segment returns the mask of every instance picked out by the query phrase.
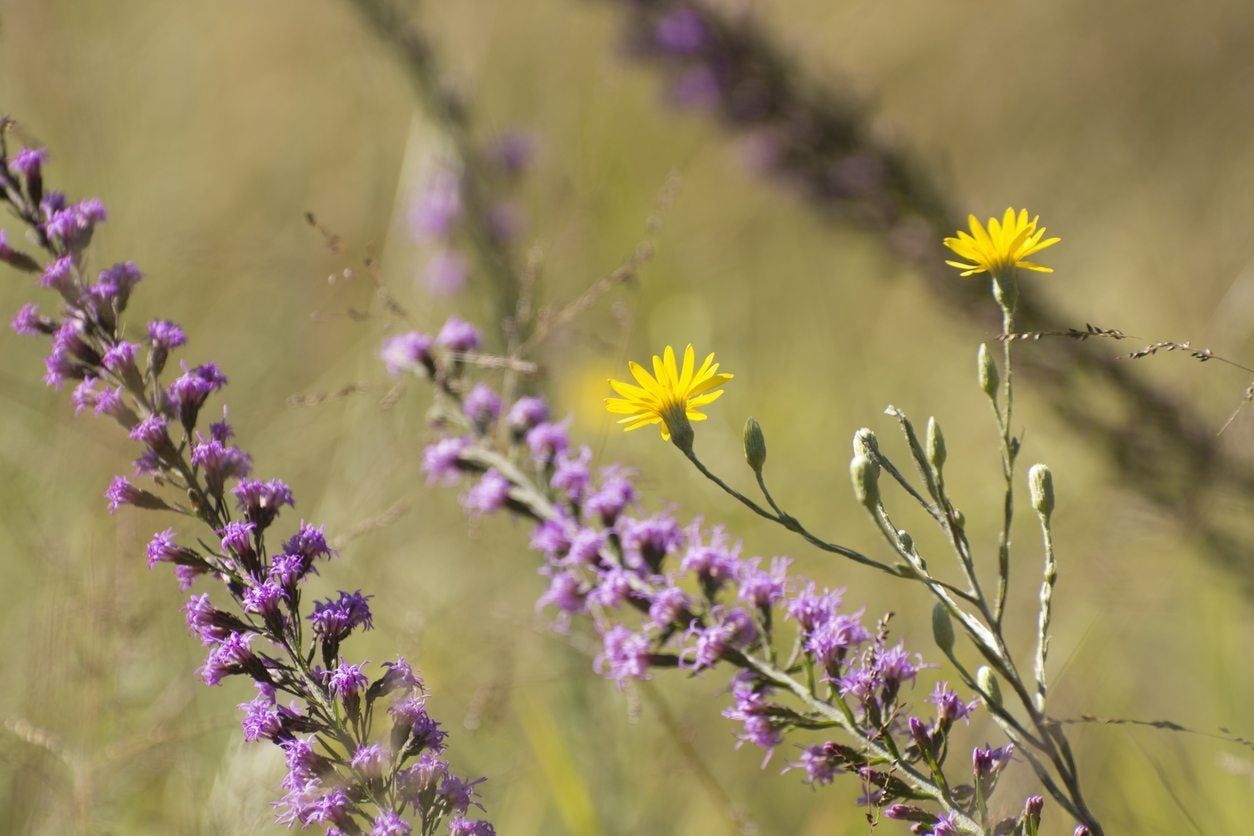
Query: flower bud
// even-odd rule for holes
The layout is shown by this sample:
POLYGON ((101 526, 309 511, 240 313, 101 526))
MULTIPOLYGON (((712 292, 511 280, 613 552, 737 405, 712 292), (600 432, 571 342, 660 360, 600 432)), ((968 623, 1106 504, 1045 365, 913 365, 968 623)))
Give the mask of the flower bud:
POLYGON ((753 417, 749 417, 746 422, 743 436, 744 450, 747 463, 755 473, 760 472, 765 462, 767 453, 764 436, 759 423, 753 417))
POLYGON ((943 435, 939 426, 934 417, 929 417, 926 432, 926 452, 928 460, 934 470, 939 474, 945 463, 947 456, 947 451, 943 435))
POLYGON ((1047 518, 1052 514, 1055 504, 1054 490, 1051 471, 1046 465, 1036 464, 1030 468, 1028 474, 1030 498, 1032 506, 1042 517, 1047 518))
POLYGON ((987 348, 987 344, 980 344, 977 356, 978 377, 980 389, 990 398, 995 398, 1000 384, 1000 376, 996 364, 987 348))
POLYGON ((1000 706, 1002 702, 1002 697, 998 680, 992 670, 987 666, 981 666, 976 673, 976 681, 979 688, 984 694, 991 704, 1000 706))
POLYGON ((938 602, 933 606, 932 615, 932 627, 934 640, 938 647, 947 655, 951 654, 955 639, 954 629, 950 615, 943 603, 938 602))
POLYGON ((857 452, 851 460, 850 471, 855 494, 859 502, 867 508, 873 511, 878 506, 880 497, 878 486, 878 481, 880 466, 876 461, 857 452))
POLYGON ((872 460, 876 460, 878 452, 878 441, 874 432, 868 428, 865 427, 858 430, 853 437, 853 452, 855 456, 860 455, 872 460))

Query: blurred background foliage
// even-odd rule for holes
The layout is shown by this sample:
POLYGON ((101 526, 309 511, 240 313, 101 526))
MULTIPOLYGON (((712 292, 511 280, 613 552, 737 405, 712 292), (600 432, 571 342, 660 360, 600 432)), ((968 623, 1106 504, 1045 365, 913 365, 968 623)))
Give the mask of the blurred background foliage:
MULTIPOLYGON (((543 587, 519 526, 464 523, 453 492, 426 487, 417 471, 428 393, 412 384, 391 404, 376 349, 389 326, 362 271, 328 249, 302 216, 312 209, 356 251, 381 255, 384 280, 426 328, 454 309, 483 317, 490 307, 471 298, 435 303, 426 296, 406 214, 425 166, 443 150, 396 65, 342 1, 180 3, 0 0, 0 105, 53 152, 50 179, 72 193, 101 196, 111 209, 96 258, 135 259, 149 276, 133 312, 181 320, 192 336, 188 360, 216 359, 228 370, 231 414, 261 473, 290 479, 303 517, 328 524, 343 552, 320 582, 375 593, 376 629, 357 642, 357 654, 379 662, 400 650, 425 673, 461 771, 490 776, 485 799, 501 834, 734 833, 727 796, 762 833, 863 834, 851 781, 815 792, 780 771, 796 755, 782 749, 763 770, 757 752, 735 752, 718 677, 658 676, 655 690, 621 692, 593 674, 584 637, 552 635, 532 604, 543 587)), ((616 3, 465 0, 417 9, 484 135, 519 127, 538 137, 538 161, 522 188, 523 241, 542 252, 542 297, 569 300, 633 249, 670 174, 682 183, 664 218, 657 254, 633 282, 544 348, 545 385, 604 462, 624 460, 639 470, 649 503, 729 522, 752 554, 793 553, 799 571, 842 586, 871 613, 894 610, 896 629, 918 650, 931 648, 924 595, 815 553, 733 509, 656 437, 617 434, 599 407, 607 374, 669 341, 715 350, 737 378, 697 438, 706 460, 740 474, 740 423, 752 412, 766 428, 776 491, 819 528, 854 544, 873 544, 873 530, 851 501, 846 469, 851 432, 869 424, 896 450, 885 404, 941 420, 949 441, 953 489, 990 555, 1000 498, 992 416, 974 384, 974 347, 989 336, 942 313, 874 239, 815 219, 802 203, 748 171, 743 148, 705 120, 670 109, 657 78, 620 57, 616 3)), ((1254 142, 1253 9, 1238 1, 1172 6, 1131 3, 846 3, 764 0, 752 4, 763 24, 815 78, 866 96, 876 131, 905 146, 950 191, 951 202, 983 214, 1025 203, 1062 237, 1041 291, 1084 320, 1147 337, 1191 338, 1237 358, 1254 359, 1254 142)), ((79 417, 40 385, 40 349, 5 331, 0 379, 0 535, 4 680, 0 688, 0 832, 237 834, 273 831, 269 806, 283 770, 277 750, 238 743, 235 705, 251 696, 234 683, 206 690, 193 675, 202 650, 184 631, 173 578, 143 568, 150 517, 104 512, 103 487, 131 458, 114 427, 79 417)), ((1192 538, 1126 489, 1025 384, 1020 387, 1025 463, 1052 464, 1059 487, 1055 713, 1158 719, 1249 734, 1253 618, 1247 592, 1202 557, 1192 538)), ((1249 826, 1254 753, 1214 739, 1123 727, 1073 730, 1093 802, 1111 833, 1236 833, 1249 826)), ((1170 356, 1137 369, 1193 404, 1218 431, 1249 382, 1234 371, 1170 356)), ((1025 516, 1017 539, 1015 636, 1029 642, 1040 561, 1036 533, 1025 516)), ((1253 411, 1224 433, 1228 456, 1250 458, 1253 411)), ((10 273, 0 291, 0 307, 14 311, 33 289, 10 273)), ((1032 783, 1021 767, 1002 785, 1001 802, 1015 808, 1032 783)), ((1213 496, 1219 514, 1247 517, 1248 497, 1213 496)), ((971 744, 996 731, 973 724, 971 744)))

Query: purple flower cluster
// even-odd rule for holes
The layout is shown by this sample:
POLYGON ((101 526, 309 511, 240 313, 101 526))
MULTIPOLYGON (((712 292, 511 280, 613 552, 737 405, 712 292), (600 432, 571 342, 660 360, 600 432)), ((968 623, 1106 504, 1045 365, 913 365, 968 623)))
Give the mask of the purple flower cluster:
MULTIPOLYGON (((855 733, 856 746, 827 741, 801 748, 800 759, 787 768, 802 770, 808 783, 825 786, 841 774, 853 775, 863 788, 863 801, 913 823, 918 833, 945 833, 970 824, 971 804, 931 811, 903 803, 922 797, 895 772, 902 767, 942 776, 954 726, 977 708, 940 682, 928 698, 935 716, 914 716, 906 693, 926 666, 920 656, 888 640, 887 620, 869 627, 862 612, 843 609, 844 590, 825 589, 789 574, 789 558, 743 557, 741 545, 722 527, 680 523, 672 512, 636 513, 637 492, 630 472, 617 465, 593 469, 591 450, 571 442, 566 422, 554 422, 543 400, 526 396, 507 406, 483 381, 475 381, 446 354, 431 352, 430 366, 413 371, 440 382, 436 392, 454 408, 440 411, 442 435, 425 447, 422 468, 430 484, 466 484, 461 502, 469 514, 482 515, 503 509, 533 522, 530 546, 539 555, 545 584, 536 608, 553 613, 555 629, 566 631, 577 618, 588 622, 601 638, 593 669, 621 687, 666 668, 682 668, 696 675, 717 667, 732 668, 731 704, 722 714, 739 725, 738 745, 750 744, 764 750, 764 765, 793 730, 838 727, 855 733), (794 685, 807 682, 811 701, 799 707, 788 698, 794 685), (880 758, 867 757, 866 745, 882 746, 880 758), (793 647, 785 659, 776 646, 793 647)), ((977 789, 987 794, 1009 758, 1009 750, 977 749, 974 785, 958 785, 956 791, 969 802, 977 789)), ((433 345, 442 341, 412 334, 392 339, 433 345)), ((441 333, 465 325, 455 318, 441 333)))
MULTIPOLYGON (((413 827, 400 815, 408 810, 427 834, 445 820, 451 833, 491 834, 491 825, 467 818, 479 782, 457 778, 444 760, 445 732, 426 712, 423 685, 403 658, 384 665, 374 677, 341 654, 341 645, 353 632, 373 627, 367 596, 358 591, 317 602, 306 616, 299 607, 303 591, 318 562, 334 555, 321 528, 302 521, 285 540, 276 540, 270 531, 296 499, 285 481, 251 479, 252 456, 230 442, 235 433, 224 418, 201 432, 203 407, 228 381, 216 364, 181 365, 182 373, 164 386, 161 378, 170 353, 186 345, 185 331, 170 321, 152 320, 142 342, 123 340, 121 318, 143 273, 131 262, 117 264, 90 278, 84 269, 85 252, 106 212, 98 199, 71 203, 60 193, 43 193, 43 151, 25 150, 10 159, 0 136, 0 200, 9 204, 46 252, 47 265, 11 248, 0 231, 0 253, 6 263, 40 275, 40 285, 56 290, 66 302, 59 321, 41 315, 33 305, 24 306, 12 322, 17 333, 52 337, 44 380, 55 389, 72 380, 75 412, 90 411, 116 420, 143 449, 135 464, 135 479, 153 477, 150 490, 118 475, 104 492, 111 513, 124 506, 175 511, 200 519, 209 530, 187 546, 172 528, 156 533, 146 549, 147 565, 171 564, 184 591, 203 577, 220 581, 218 591, 194 594, 184 607, 187 625, 208 650, 199 675, 208 686, 239 675, 253 681, 256 697, 240 705, 245 740, 269 740, 283 749, 289 766, 278 821, 301 827, 320 825, 329 833, 409 834, 413 827), (375 704, 389 701, 390 728, 375 736, 375 704)), ((447 340, 466 345, 467 325, 447 340)))

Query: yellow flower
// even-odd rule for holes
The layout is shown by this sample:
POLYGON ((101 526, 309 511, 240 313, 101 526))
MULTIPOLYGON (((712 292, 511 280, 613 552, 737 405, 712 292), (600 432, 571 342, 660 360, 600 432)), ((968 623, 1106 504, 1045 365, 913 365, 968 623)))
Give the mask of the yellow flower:
POLYGON ((1053 272, 1052 268, 1044 267, 1024 259, 1059 242, 1059 237, 1042 240, 1046 229, 1037 225, 1040 216, 1033 217, 1029 222, 1027 210, 1021 210, 1016 214, 1012 208, 1007 208, 1000 223, 996 218, 989 218, 986 229, 974 215, 968 217, 971 233, 957 231, 957 238, 944 238, 944 245, 966 261, 945 261, 949 265, 965 271, 960 275, 965 276, 986 272, 1006 279, 1005 273, 1017 267, 1040 272, 1053 272))
POLYGON ((674 349, 667 345, 662 356, 652 356, 653 375, 635 361, 628 364, 637 385, 612 379, 607 382, 620 397, 604 399, 608 412, 626 416, 618 422, 628 431, 660 423, 661 439, 669 441, 674 433, 678 440, 692 436, 690 422, 706 420, 707 416, 697 409, 713 402, 723 394, 722 385, 734 376, 728 373, 718 373, 719 364, 714 361, 714 353, 708 355, 700 367, 696 369, 694 347, 690 344, 685 348, 682 369, 678 367, 674 349))

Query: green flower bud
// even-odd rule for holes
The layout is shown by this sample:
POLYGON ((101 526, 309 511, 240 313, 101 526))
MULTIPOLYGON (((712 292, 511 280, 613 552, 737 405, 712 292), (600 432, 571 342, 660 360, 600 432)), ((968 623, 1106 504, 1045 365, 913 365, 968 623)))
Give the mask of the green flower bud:
POLYGON ((754 417, 749 417, 746 422, 743 435, 744 450, 747 463, 755 473, 760 472, 766 459, 767 454, 765 440, 761 427, 754 417))
POLYGON ((850 472, 856 498, 863 505, 870 510, 874 511, 879 503, 880 496, 878 486, 878 481, 880 466, 876 461, 859 453, 853 456, 850 465, 850 472))
POLYGON ((987 344, 981 344, 978 351, 977 360, 979 385, 982 391, 990 398, 995 398, 1000 384, 1000 376, 996 364, 987 348, 987 344))
POLYGON ((939 426, 934 417, 929 417, 926 432, 926 453, 930 464, 937 474, 941 472, 947 457, 947 451, 943 435, 939 426))
POLYGON ((938 601, 934 604, 932 612, 932 627, 934 640, 938 647, 947 655, 951 654, 955 640, 955 633, 951 617, 948 610, 943 603, 938 601))
POLYGON ((1042 517, 1048 518, 1054 510, 1055 502, 1052 473, 1048 467, 1042 464, 1036 464, 1029 469, 1028 476, 1030 497, 1032 506, 1042 517))
POLYGON ((987 695, 992 704, 999 706, 1002 704, 1002 697, 999 682, 994 673, 988 666, 981 666, 976 673, 976 682, 982 692, 987 695))
POLYGON ((865 427, 858 430, 853 437, 853 452, 855 456, 861 455, 874 461, 877 460, 878 449, 878 441, 874 432, 868 428, 865 427))

